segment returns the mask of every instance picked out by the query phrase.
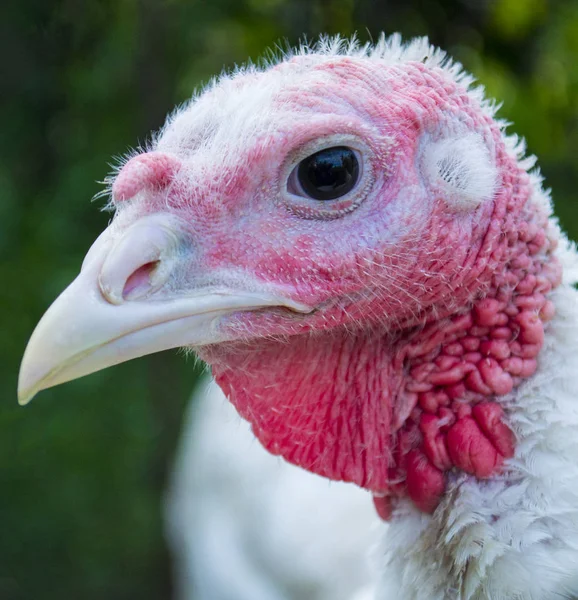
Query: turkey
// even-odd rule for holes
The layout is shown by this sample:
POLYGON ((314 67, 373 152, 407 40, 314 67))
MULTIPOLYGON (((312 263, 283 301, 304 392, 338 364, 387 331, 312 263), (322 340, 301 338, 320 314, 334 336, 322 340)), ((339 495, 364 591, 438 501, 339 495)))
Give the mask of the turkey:
POLYGON ((115 220, 88 251, 80 274, 44 315, 28 343, 20 372, 19 395, 22 404, 43 389, 153 351, 188 346, 210 365, 216 381, 266 449, 293 464, 330 479, 353 483, 372 494, 378 514, 390 523, 380 554, 376 598, 414 600, 553 599, 578 597, 578 404, 575 399, 578 356, 577 252, 560 231, 532 158, 524 157, 524 146, 495 115, 495 108, 456 63, 422 39, 404 45, 396 35, 371 46, 329 38, 286 55, 276 63, 224 75, 170 117, 147 151, 128 159, 111 184, 115 220))

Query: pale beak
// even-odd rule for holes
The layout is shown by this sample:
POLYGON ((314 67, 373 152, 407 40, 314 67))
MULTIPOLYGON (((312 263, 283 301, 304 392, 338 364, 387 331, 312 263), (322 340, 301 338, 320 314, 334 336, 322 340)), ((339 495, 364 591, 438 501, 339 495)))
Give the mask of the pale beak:
POLYGON ((219 288, 174 292, 167 291, 172 271, 179 260, 181 233, 173 218, 166 215, 154 215, 139 220, 120 236, 104 233, 88 254, 80 274, 56 300, 41 319, 30 339, 23 358, 19 375, 18 396, 20 405, 28 403, 39 391, 128 360, 166 349, 184 346, 196 346, 225 341, 217 326, 220 318, 229 313, 269 307, 284 307, 296 312, 310 312, 310 308, 292 300, 266 292, 219 288))

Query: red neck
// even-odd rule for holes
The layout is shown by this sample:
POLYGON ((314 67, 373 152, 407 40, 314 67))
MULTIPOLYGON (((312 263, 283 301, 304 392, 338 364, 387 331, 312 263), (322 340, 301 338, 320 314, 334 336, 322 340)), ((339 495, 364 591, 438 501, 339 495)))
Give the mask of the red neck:
POLYGON ((290 337, 287 342, 261 340, 250 344, 237 344, 207 349, 204 357, 212 364, 214 377, 242 416, 252 423, 255 435, 270 452, 281 455, 290 462, 331 479, 350 481, 372 490, 386 489, 388 481, 388 469, 391 463, 391 433, 392 411, 391 399, 399 394, 403 378, 401 372, 392 366, 392 348, 382 338, 368 334, 353 335, 340 331, 290 337))
POLYGON ((290 336, 284 339, 258 339, 248 342, 227 343, 204 348, 200 354, 212 367, 216 380, 244 418, 252 423, 255 435, 267 449, 293 463, 330 479, 349 481, 372 491, 381 516, 389 517, 392 498, 408 495, 421 510, 433 511, 445 490, 447 471, 456 468, 481 479, 491 477, 514 452, 514 437, 505 423, 500 398, 510 393, 523 379, 533 375, 544 339, 544 325, 554 315, 554 307, 545 295, 560 282, 560 266, 552 254, 556 240, 545 232, 546 224, 523 223, 510 235, 507 265, 494 273, 485 298, 475 301, 453 316, 443 318, 438 314, 422 315, 423 326, 397 330, 395 340, 382 328, 352 331, 344 327, 290 336))

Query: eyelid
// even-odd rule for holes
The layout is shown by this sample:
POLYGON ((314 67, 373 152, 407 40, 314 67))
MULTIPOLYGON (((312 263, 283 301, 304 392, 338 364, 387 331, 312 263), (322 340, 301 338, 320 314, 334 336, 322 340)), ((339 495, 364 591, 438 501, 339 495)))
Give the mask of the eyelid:
POLYGON ((279 199, 288 210, 300 218, 325 220, 339 218, 356 209, 365 199, 374 181, 375 177, 373 170, 373 153, 371 147, 357 135, 349 133, 339 133, 321 137, 304 144, 288 154, 280 169, 279 182, 279 199), (289 179, 296 168, 302 160, 318 151, 336 146, 347 146, 355 152, 359 162, 360 174, 357 185, 343 197, 323 203, 305 196, 293 194, 288 188, 289 179))
POLYGON ((288 154, 281 168, 281 179, 285 181, 294 168, 304 159, 313 154, 322 150, 336 146, 346 146, 357 152, 362 156, 369 152, 369 147, 356 135, 348 133, 337 133, 310 140, 288 154))
POLYGON ((301 163, 298 163, 293 169, 290 174, 287 180, 287 191, 291 194, 302 197, 308 197, 302 187, 298 177, 298 170, 301 163))

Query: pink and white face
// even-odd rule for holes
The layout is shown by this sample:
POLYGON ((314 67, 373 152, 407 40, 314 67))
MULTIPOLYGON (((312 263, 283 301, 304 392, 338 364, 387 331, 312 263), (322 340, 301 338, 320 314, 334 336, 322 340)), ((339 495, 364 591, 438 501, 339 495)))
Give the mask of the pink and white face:
POLYGON ((46 313, 30 340, 20 374, 20 399, 25 402, 42 389, 144 354, 176 346, 199 346, 340 327, 355 328, 381 326, 393 331, 425 321, 428 314, 447 315, 474 298, 487 286, 492 268, 501 261, 501 235, 512 223, 513 205, 504 181, 518 169, 513 153, 505 148, 500 129, 484 106, 446 69, 418 61, 388 63, 378 58, 312 54, 297 56, 264 71, 248 71, 220 81, 169 119, 149 152, 132 157, 121 169, 111 187, 116 218, 89 251, 79 276, 46 313))

